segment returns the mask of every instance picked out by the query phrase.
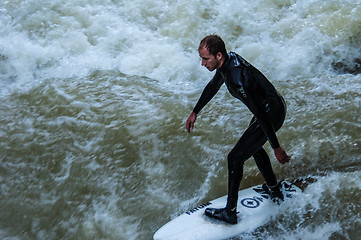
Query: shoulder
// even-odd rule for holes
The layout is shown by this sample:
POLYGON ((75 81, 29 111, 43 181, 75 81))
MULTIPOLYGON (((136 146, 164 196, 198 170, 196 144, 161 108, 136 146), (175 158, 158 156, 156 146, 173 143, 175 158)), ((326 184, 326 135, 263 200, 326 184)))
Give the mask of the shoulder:
POLYGON ((251 66, 245 59, 236 53, 234 52, 230 52, 228 53, 229 65, 231 65, 233 67, 247 67, 251 66))

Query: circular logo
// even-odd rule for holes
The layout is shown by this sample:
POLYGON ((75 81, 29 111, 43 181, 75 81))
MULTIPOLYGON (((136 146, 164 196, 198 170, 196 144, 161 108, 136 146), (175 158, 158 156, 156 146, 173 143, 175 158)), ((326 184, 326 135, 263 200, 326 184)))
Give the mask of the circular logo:
POLYGON ((245 207, 250 208, 257 208, 260 204, 256 199, 250 198, 245 198, 241 200, 241 204, 245 207))

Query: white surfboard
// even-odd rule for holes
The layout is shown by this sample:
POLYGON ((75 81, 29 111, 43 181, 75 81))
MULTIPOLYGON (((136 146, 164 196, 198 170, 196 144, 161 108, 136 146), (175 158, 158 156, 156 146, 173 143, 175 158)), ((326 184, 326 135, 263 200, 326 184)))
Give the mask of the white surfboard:
MULTIPOLYGON (((259 186, 253 187, 239 191, 237 213, 238 223, 234 225, 221 222, 207 217, 204 213, 205 208, 223 208, 226 204, 227 196, 224 196, 201 205, 179 216, 166 224, 157 231, 154 235, 154 240, 215 240, 224 239, 236 236, 242 233, 251 231, 260 226, 268 222, 277 210, 278 205, 272 201, 260 184, 259 186)), ((300 188, 286 181, 281 181, 281 189, 285 197, 285 201, 297 193, 302 191, 300 188)))

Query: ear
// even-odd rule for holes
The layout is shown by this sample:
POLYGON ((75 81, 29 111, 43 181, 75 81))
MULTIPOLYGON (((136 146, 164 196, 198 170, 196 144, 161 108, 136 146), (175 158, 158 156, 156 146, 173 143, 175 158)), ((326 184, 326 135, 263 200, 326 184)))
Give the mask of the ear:
POLYGON ((221 52, 218 52, 216 56, 217 60, 220 61, 221 60, 223 56, 221 52))

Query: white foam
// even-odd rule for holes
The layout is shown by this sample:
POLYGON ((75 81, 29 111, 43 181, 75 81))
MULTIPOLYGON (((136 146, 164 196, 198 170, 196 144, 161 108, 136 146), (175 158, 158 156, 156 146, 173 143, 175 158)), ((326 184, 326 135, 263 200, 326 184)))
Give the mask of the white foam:
POLYGON ((57 2, 45 4, 28 0, 17 6, 8 2, 1 4, 2 14, 0 20, 4 26, 0 39, 0 51, 3 56, 1 63, 1 84, 6 87, 10 78, 21 83, 43 78, 65 78, 71 76, 85 76, 95 70, 110 70, 118 69, 127 74, 145 76, 167 83, 191 82, 207 78, 201 68, 196 50, 199 41, 204 35, 215 32, 219 33, 225 40, 229 50, 237 51, 259 68, 275 81, 301 76, 307 77, 329 73, 332 61, 344 61, 350 64, 357 55, 357 48, 359 40, 357 27, 360 20, 359 14, 361 7, 354 1, 348 1, 341 5, 336 2, 326 3, 319 1, 273 2, 259 1, 246 4, 231 0, 221 3, 206 2, 205 5, 214 5, 219 7, 208 8, 201 4, 165 3, 159 0, 150 2, 136 1, 110 4, 97 2, 90 4, 83 2, 71 1, 64 5, 57 2), (342 21, 342 27, 338 24, 338 20, 342 21))

